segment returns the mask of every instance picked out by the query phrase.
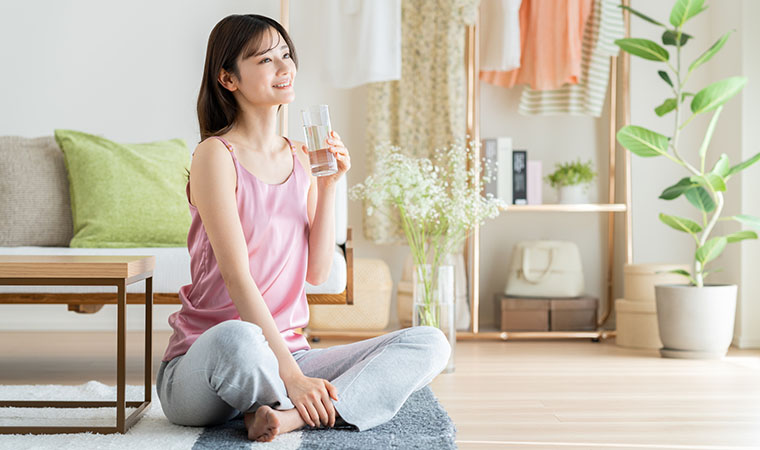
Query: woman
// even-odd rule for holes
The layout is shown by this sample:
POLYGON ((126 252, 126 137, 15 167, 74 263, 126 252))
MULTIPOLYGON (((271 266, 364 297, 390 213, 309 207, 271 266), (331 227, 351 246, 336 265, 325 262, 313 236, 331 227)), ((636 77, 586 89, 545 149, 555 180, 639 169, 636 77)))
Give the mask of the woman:
POLYGON ((325 144, 339 162, 336 175, 312 177, 305 144, 275 135, 276 115, 282 104, 293 102, 297 59, 294 47, 284 27, 270 18, 256 15, 232 15, 219 22, 210 34, 197 108, 202 140, 194 152, 186 191, 192 219, 188 237, 192 283, 180 288, 181 309, 169 317, 173 332, 157 376, 157 389, 164 414, 174 423, 192 426, 214 426, 243 415, 249 440, 272 441, 276 435, 309 426, 342 426, 365 430, 392 419, 411 393, 427 385, 444 368, 451 350, 441 330, 430 327, 408 328, 363 341, 321 349, 311 349, 305 337, 295 331, 309 324, 304 282, 319 285, 329 276, 334 246, 334 202, 336 181, 350 169, 350 156, 337 133, 332 133, 325 144))

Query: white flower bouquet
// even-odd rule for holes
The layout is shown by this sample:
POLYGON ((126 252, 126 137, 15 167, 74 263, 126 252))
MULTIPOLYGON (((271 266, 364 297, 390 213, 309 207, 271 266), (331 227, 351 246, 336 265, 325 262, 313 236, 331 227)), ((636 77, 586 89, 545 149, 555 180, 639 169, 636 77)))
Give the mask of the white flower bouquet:
POLYGON ((486 219, 498 216, 502 202, 489 194, 485 197, 481 195, 484 182, 488 182, 492 175, 489 169, 481 178, 479 165, 470 163, 474 160, 473 154, 481 145, 475 141, 469 141, 466 146, 462 139, 456 141, 447 148, 435 150, 433 160, 426 158, 413 158, 402 153, 400 148, 387 142, 380 145, 377 152, 378 156, 375 173, 350 189, 350 197, 354 200, 365 200, 368 216, 377 213, 386 214, 403 229, 417 268, 423 267, 431 260, 430 270, 420 270, 417 274, 419 281, 424 284, 422 325, 438 326, 434 311, 431 307, 436 274, 446 255, 459 248, 475 225, 484 223, 486 219), (399 217, 385 212, 385 206, 395 207, 399 217))

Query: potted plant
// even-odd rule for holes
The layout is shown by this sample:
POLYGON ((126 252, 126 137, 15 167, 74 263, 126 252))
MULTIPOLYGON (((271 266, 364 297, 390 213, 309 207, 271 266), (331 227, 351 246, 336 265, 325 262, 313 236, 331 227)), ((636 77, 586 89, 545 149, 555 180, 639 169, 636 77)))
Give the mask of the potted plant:
POLYGON ((737 94, 746 83, 746 78, 739 76, 727 78, 713 83, 695 92, 686 87, 687 80, 695 70, 713 57, 725 44, 732 32, 725 33, 686 68, 681 62, 681 49, 693 36, 684 32, 684 24, 705 9, 704 0, 676 0, 669 18, 670 26, 649 17, 628 7, 623 7, 639 18, 664 29, 661 40, 663 45, 675 48, 675 58, 671 61, 670 52, 654 41, 638 38, 619 39, 615 42, 621 49, 635 56, 662 63, 664 70, 659 70, 658 75, 671 89, 673 95, 654 109, 657 116, 662 117, 672 113, 673 131, 671 136, 666 136, 639 126, 629 125, 618 130, 617 139, 623 147, 642 157, 663 157, 684 168, 688 175, 663 191, 659 198, 672 201, 682 196, 699 211, 697 220, 660 213, 659 219, 671 228, 689 235, 695 242, 693 271, 672 270, 689 280, 687 284, 665 284, 655 286, 658 326, 663 346, 661 356, 692 358, 720 358, 725 355, 732 339, 735 314, 737 285, 705 284, 705 278, 717 269, 706 270, 707 265, 722 253, 727 244, 758 237, 754 231, 744 230, 722 236, 710 237, 718 220, 732 220, 749 227, 760 228, 760 218, 742 214, 721 218, 728 181, 736 174, 760 160, 760 153, 749 159, 732 166, 727 155, 722 153, 712 168, 705 170, 705 162, 712 135, 725 102, 737 94), (682 131, 697 115, 713 113, 699 149, 689 149, 688 155, 698 155, 698 162, 693 164, 685 159, 679 140, 682 131))
POLYGON ((558 188, 559 204, 566 204, 589 203, 588 192, 588 188, 590 184, 595 178, 597 174, 594 170, 591 160, 586 163, 582 163, 579 157, 578 161, 563 163, 556 163, 554 172, 545 177, 545 181, 550 184, 552 188, 558 188))
POLYGON ((473 163, 474 147, 481 144, 472 140, 466 145, 460 138, 446 148, 435 150, 433 158, 416 158, 408 156, 398 147, 384 141, 379 147, 375 173, 350 189, 349 194, 353 200, 364 200, 368 215, 384 211, 384 206, 391 206, 399 215, 390 217, 403 229, 414 260, 413 283, 413 326, 426 325, 440 328, 448 338, 452 351, 445 373, 454 371, 454 347, 456 340, 454 301, 455 295, 453 265, 447 264, 448 255, 461 246, 474 226, 484 223, 485 219, 496 217, 504 203, 489 194, 485 198, 481 194, 483 185, 492 175, 489 169, 483 177, 479 177, 479 165, 473 163))

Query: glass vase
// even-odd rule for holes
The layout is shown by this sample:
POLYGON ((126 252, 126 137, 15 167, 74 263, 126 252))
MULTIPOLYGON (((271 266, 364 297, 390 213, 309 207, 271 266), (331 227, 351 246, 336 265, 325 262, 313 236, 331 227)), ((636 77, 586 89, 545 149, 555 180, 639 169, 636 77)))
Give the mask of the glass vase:
POLYGON ((440 329, 446 337, 451 347, 451 353, 444 373, 455 372, 454 359, 456 339, 454 272, 454 265, 440 265, 434 274, 431 264, 414 265, 413 276, 413 303, 412 326, 431 326, 440 329))

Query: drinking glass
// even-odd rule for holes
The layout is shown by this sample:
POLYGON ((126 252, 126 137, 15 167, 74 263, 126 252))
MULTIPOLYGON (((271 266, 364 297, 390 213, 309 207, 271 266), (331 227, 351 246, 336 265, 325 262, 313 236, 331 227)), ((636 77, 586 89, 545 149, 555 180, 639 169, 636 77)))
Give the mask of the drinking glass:
POLYGON ((329 149, 326 140, 330 136, 331 128, 328 105, 313 105, 302 111, 304 131, 307 144, 311 169, 312 174, 317 177, 335 174, 338 170, 336 159, 329 149))

